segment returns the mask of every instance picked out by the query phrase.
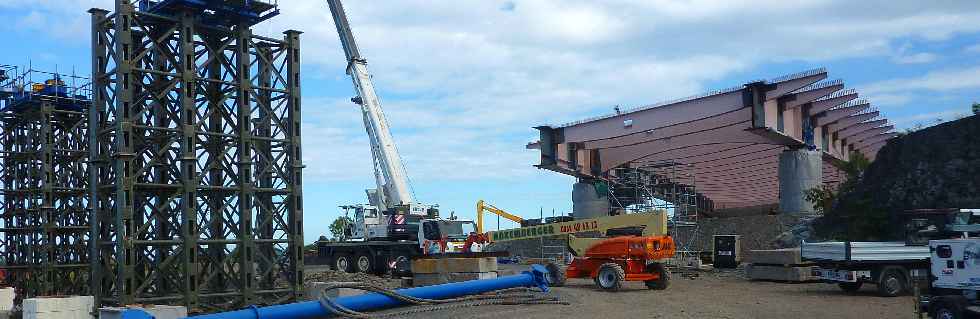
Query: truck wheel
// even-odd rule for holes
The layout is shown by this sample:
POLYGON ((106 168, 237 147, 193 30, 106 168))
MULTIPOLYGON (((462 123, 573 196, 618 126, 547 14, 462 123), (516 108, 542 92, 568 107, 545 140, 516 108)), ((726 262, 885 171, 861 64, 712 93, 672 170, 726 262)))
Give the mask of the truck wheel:
POLYGON ((398 276, 404 276, 411 275, 411 254, 407 252, 403 251, 395 251, 391 253, 389 261, 389 267, 392 274, 398 276))
POLYGON ((605 263, 600 266, 595 281, 599 286, 601 288, 608 291, 616 291, 622 288, 623 282, 625 279, 625 273, 622 267, 615 263, 605 263))
POLYGON ((861 282, 844 282, 838 284, 839 288, 843 291, 847 293, 854 293, 856 292, 862 287, 863 283, 861 282))
POLYGON ((564 271, 560 267, 554 263, 549 262, 545 266, 549 274, 545 277, 547 284, 551 287, 561 287, 565 285, 566 279, 566 275, 564 271))
POLYGON ((364 273, 372 273, 374 269, 374 262, 372 256, 369 252, 359 252, 354 260, 355 260, 355 265, 357 272, 364 273))
POLYGON ((670 281, 669 279, 670 275, 669 271, 665 268, 663 264, 658 263, 655 263, 647 265, 646 269, 648 273, 653 273, 659 275, 659 279, 644 281, 645 285, 650 289, 657 290, 663 290, 668 288, 670 281))
POLYGON ((901 268, 890 266, 892 267, 884 267, 881 272, 877 286, 878 288, 879 295, 886 297, 893 297, 898 296, 905 292, 906 288, 906 280, 901 268))
POLYGON ((349 273, 353 273, 354 271, 353 263, 350 256, 345 254, 336 255, 333 263, 335 268, 339 271, 341 271, 349 273))
POLYGON ((937 319, 959 319, 963 318, 963 310, 962 306, 958 303, 954 301, 950 300, 943 300, 935 303, 932 307, 932 318, 937 319))

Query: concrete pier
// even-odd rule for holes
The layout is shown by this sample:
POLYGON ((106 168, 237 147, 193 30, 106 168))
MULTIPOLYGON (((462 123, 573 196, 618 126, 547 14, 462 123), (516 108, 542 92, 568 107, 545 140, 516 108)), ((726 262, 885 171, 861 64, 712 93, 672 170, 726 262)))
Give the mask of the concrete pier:
POLYGON ((806 190, 822 186, 822 152, 800 149, 784 151, 779 156, 778 178, 779 182, 779 211, 785 213, 814 213, 813 203, 806 201, 804 194, 806 190))

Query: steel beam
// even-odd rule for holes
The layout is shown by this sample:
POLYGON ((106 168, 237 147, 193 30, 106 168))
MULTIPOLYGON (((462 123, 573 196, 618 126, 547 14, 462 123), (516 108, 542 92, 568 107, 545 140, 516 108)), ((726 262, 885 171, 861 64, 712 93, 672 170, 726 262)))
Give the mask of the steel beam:
POLYGON ((839 80, 818 83, 801 89, 794 93, 785 96, 781 98, 785 108, 795 108, 813 101, 816 99, 827 96, 844 88, 843 81, 839 80))
POLYGON ((878 127, 872 129, 866 130, 858 134, 852 136, 846 141, 850 144, 857 144, 864 140, 877 135, 886 133, 892 130, 895 126, 889 125, 886 126, 878 127))
MULTIPOLYGON (((834 123, 844 118, 858 113, 868 108, 871 104, 854 104, 856 105, 845 106, 830 110, 826 112, 821 116, 816 117, 814 120, 814 126, 822 126, 834 123)), ((837 131, 837 127, 830 127, 829 131, 837 131)))
POLYGON ((810 102, 810 112, 811 116, 815 116, 826 111, 855 99, 859 96, 854 89, 848 89, 836 92, 827 97, 810 102))
POLYGON ((849 137, 864 131, 887 124, 887 120, 882 119, 882 120, 871 121, 859 123, 845 128, 837 132, 837 137, 840 139, 846 139, 849 137))

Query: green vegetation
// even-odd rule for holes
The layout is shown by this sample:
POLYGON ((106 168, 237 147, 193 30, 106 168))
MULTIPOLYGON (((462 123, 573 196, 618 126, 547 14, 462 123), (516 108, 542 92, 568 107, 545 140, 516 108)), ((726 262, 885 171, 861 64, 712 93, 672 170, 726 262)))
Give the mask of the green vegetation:
POLYGON ((815 210, 825 215, 820 222, 814 225, 817 233, 820 237, 845 240, 878 240, 888 235, 888 212, 873 210, 870 199, 855 192, 862 175, 869 165, 870 161, 859 152, 851 153, 847 162, 836 165, 844 174, 844 178, 836 188, 825 185, 805 191, 806 200, 813 202, 815 210))
POLYGON ((329 228, 333 240, 338 241, 342 241, 346 240, 348 235, 345 231, 348 225, 353 224, 353 221, 349 217, 345 216, 340 216, 332 222, 329 228))

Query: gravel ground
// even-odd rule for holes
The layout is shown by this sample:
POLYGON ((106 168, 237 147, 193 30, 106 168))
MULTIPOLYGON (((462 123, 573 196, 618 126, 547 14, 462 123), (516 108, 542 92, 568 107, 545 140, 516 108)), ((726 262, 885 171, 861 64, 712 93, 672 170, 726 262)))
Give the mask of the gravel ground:
POLYGON ((329 266, 321 265, 308 265, 305 269, 305 278, 304 282, 308 283, 315 282, 365 282, 386 287, 390 289, 401 288, 401 280, 397 279, 382 277, 360 273, 349 273, 331 270, 329 266))
POLYGON ((702 273, 694 279, 687 279, 678 274, 673 274, 671 287, 663 291, 648 290, 641 282, 628 282, 621 292, 607 292, 599 290, 590 279, 569 279, 565 287, 554 288, 552 293, 570 302, 571 306, 553 305, 483 306, 445 312, 429 313, 426 318, 602 318, 728 318, 732 319, 751 318, 783 318, 804 319, 811 318, 860 319, 883 318, 913 318, 913 298, 909 296, 889 298, 875 296, 874 286, 865 287, 855 295, 848 295, 840 291, 835 285, 820 283, 785 283, 750 281, 743 278, 739 272, 726 271, 702 273))
MULTIPOLYGON (((724 318, 732 319, 753 318, 806 319, 810 318, 861 319, 884 318, 914 318, 912 296, 889 298, 875 296, 874 286, 867 286, 855 295, 845 294, 834 285, 821 283, 782 283, 745 280, 741 270, 727 271, 696 272, 694 278, 675 272, 670 287, 663 291, 648 290, 641 282, 627 282, 620 292, 605 292, 595 287, 591 279, 569 279, 566 286, 553 288, 551 293, 572 304, 568 305, 481 306, 418 314, 412 318, 601 318, 605 319, 624 318, 724 318)), ((361 274, 349 274, 320 269, 307 269, 307 280, 370 281, 396 288, 399 281, 361 274)), ((504 270, 524 270, 527 266, 501 265, 504 270)))

